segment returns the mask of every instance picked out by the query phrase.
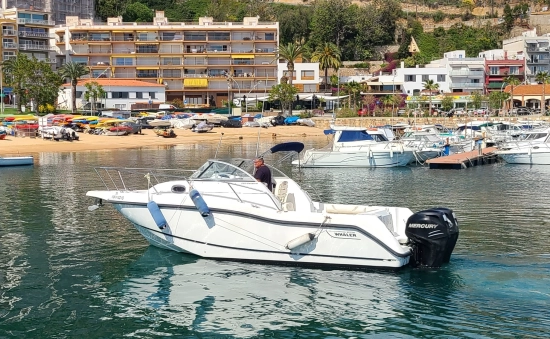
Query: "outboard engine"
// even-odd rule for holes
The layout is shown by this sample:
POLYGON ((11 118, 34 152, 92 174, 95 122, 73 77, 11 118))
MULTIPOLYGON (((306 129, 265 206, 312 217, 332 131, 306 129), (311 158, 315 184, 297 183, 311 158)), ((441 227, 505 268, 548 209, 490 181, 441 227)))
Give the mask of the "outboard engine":
POLYGON ((412 266, 438 268, 444 263, 448 263, 453 250, 457 241, 459 232, 458 226, 458 222, 454 213, 451 209, 441 207, 426 210, 418 212, 409 217, 406 224, 405 234, 410 240, 413 253, 409 262, 412 266))

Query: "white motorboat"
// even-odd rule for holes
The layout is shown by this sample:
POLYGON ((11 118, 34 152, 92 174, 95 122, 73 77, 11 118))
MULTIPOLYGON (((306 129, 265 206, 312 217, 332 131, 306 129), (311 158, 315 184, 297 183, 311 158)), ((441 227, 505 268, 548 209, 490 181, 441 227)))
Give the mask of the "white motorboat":
POLYGON ((496 152, 502 159, 508 163, 513 164, 547 165, 550 165, 550 140, 549 129, 545 130, 526 132, 522 140, 508 142, 502 144, 496 152))
POLYGON ((171 119, 153 119, 155 120, 151 120, 148 122, 150 126, 157 127, 170 127, 171 125, 171 119))
POLYGON ((32 156, 28 156, 8 157, 1 157, 0 155, 0 167, 7 166, 19 166, 32 165, 34 164, 34 160, 32 156))
POLYGON ((405 146, 402 142, 394 141, 389 141, 387 134, 392 131, 378 128, 346 127, 340 126, 331 126, 331 130, 326 130, 325 134, 334 134, 334 138, 332 144, 327 148, 306 150, 301 158, 292 162, 292 164, 302 167, 388 167, 405 166, 415 160, 414 153, 415 149, 405 146))
MULTIPOLYGON (((96 203, 88 208, 92 211, 109 202, 153 245, 166 249, 193 254, 204 258, 270 263, 324 266, 398 268, 408 264, 430 267, 438 267, 449 260, 458 237, 458 224, 453 212, 445 207, 413 213, 409 208, 378 206, 333 204, 314 201, 298 183, 271 166, 276 192, 271 192, 264 184, 255 180, 252 174, 253 162, 244 158, 225 161, 210 159, 189 177, 176 178, 173 172, 166 176, 168 181, 159 180, 155 185, 152 180, 161 178, 161 171, 114 168, 107 167, 96 169, 107 189, 87 192, 87 196, 96 198, 96 203), (142 178, 145 189, 133 190, 130 186, 135 178, 142 178), (132 173, 137 175, 124 182, 124 178, 132 173)), ((285 143, 273 147, 270 151, 274 152, 304 149, 302 143, 285 143)))

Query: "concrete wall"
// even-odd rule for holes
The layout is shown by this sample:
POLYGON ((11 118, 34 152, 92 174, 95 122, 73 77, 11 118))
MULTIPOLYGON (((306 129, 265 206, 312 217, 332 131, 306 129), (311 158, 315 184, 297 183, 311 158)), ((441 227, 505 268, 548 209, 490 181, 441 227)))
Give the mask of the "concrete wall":
MULTIPOLYGON (((320 117, 316 118, 313 118, 317 128, 326 129, 330 128, 331 124, 342 126, 361 127, 371 127, 387 125, 393 125, 399 123, 423 125, 426 124, 440 124, 447 127, 455 127, 459 124, 466 123, 472 121, 482 121, 485 119, 479 118, 444 118, 440 117, 418 118, 395 118, 383 117, 353 118, 339 118, 334 121, 329 117, 320 117)), ((519 120, 523 121, 528 120, 524 117, 516 118, 518 117, 506 118, 490 117, 488 121, 510 121, 514 122, 519 120)), ((550 121, 550 117, 543 117, 541 118, 536 118, 536 120, 550 121)))

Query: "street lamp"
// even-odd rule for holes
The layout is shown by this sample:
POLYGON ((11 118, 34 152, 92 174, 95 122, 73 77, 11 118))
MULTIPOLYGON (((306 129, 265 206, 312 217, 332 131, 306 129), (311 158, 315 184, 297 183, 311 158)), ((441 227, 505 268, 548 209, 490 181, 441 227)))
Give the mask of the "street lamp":
POLYGON ((228 101, 230 101, 229 93, 229 89, 232 88, 232 84, 231 81, 236 84, 239 92, 239 99, 241 94, 241 89, 239 83, 236 81, 234 79, 231 75, 227 75, 228 89, 228 101))

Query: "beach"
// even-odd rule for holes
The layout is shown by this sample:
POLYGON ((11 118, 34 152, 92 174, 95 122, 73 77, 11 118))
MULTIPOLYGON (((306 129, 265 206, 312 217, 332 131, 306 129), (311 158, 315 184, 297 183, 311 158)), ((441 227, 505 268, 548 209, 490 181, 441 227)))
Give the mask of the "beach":
POLYGON ((207 133, 195 133, 190 130, 176 129, 177 138, 165 138, 157 136, 152 129, 144 129, 141 134, 118 136, 93 135, 85 133, 79 133, 79 141, 58 141, 46 140, 39 137, 34 138, 28 137, 19 137, 7 136, 5 140, 0 140, 0 155, 14 155, 19 154, 23 155, 44 152, 71 152, 98 151, 118 149, 150 148, 206 142, 218 142, 223 132, 223 141, 242 140, 249 142, 255 142, 260 134, 260 139, 264 142, 268 139, 274 143, 285 141, 299 141, 308 138, 325 138, 322 128, 302 126, 279 126, 267 128, 226 128, 218 127, 207 133))

